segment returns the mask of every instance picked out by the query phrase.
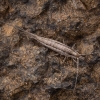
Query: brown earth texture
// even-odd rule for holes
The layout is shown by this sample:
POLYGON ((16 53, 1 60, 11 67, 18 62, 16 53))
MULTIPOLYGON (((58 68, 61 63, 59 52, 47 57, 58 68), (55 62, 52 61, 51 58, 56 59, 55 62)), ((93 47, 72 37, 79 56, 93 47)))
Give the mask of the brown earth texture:
POLYGON ((100 100, 100 0, 0 0, 0 100, 100 100), (46 47, 40 43, 33 39, 28 37, 24 34, 24 30, 43 37, 48 38, 58 41, 71 47, 75 51, 79 52, 80 54, 84 54, 82 59, 79 60, 78 73, 78 77, 76 77, 77 73, 77 65, 76 60, 70 57, 66 57, 58 53, 46 47))

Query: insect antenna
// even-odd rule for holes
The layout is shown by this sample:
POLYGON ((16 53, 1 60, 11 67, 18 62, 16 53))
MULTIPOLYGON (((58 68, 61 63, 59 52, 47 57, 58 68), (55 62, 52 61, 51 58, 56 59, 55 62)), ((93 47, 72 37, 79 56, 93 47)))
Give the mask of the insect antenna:
POLYGON ((77 66, 77 70, 75 83, 74 90, 76 89, 77 82, 78 78, 79 68, 79 58, 77 58, 77 63, 76 61, 77 66))

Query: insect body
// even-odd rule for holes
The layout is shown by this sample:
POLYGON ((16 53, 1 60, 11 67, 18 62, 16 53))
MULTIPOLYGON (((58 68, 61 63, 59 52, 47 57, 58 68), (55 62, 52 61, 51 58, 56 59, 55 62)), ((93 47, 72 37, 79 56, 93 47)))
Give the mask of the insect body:
POLYGON ((29 32, 24 31, 25 34, 30 38, 32 38, 36 40, 40 43, 49 48, 55 51, 56 52, 60 53, 62 55, 74 58, 80 58, 81 56, 81 54, 80 54, 76 51, 72 49, 68 46, 62 43, 51 39, 38 36, 29 32))

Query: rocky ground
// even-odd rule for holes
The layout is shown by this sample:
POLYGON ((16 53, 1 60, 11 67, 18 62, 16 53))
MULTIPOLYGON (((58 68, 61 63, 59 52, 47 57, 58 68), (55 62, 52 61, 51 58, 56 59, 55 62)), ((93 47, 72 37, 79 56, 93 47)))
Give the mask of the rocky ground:
POLYGON ((0 0, 0 100, 100 100, 100 0, 0 0), (81 54, 85 54, 84 59, 79 62, 79 70, 77 83, 75 88, 76 77, 77 71, 76 64, 72 58, 67 58, 64 62, 64 56, 57 54, 56 52, 45 47, 36 41, 37 40, 27 38, 25 35, 19 34, 21 33, 25 34, 15 27, 18 27, 22 29, 44 37, 59 41, 71 47, 74 45, 74 50, 78 51, 81 54), (89 54, 94 53, 91 55, 89 54))

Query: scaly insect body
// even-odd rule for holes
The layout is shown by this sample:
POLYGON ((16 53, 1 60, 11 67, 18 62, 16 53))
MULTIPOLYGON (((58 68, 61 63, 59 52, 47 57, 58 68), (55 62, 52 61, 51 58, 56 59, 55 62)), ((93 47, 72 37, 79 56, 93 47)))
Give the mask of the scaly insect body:
POLYGON ((28 36, 36 40, 40 43, 49 48, 61 54, 62 55, 74 58, 79 58, 80 56, 80 54, 72 49, 66 45, 62 43, 51 39, 38 36, 29 32, 24 31, 26 35, 30 35, 28 36))

